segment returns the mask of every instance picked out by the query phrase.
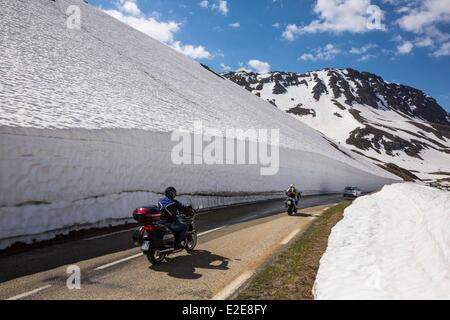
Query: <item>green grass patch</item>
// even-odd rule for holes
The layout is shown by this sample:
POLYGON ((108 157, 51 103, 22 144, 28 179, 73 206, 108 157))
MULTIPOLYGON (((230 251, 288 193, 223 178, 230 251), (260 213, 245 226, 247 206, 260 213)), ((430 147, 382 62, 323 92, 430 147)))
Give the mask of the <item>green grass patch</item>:
POLYGON ((320 217, 315 220, 290 248, 282 253, 268 266, 257 274, 250 283, 237 297, 237 299, 244 300, 308 300, 313 299, 312 290, 320 262, 322 256, 326 250, 331 229, 343 218, 343 212, 351 203, 351 201, 346 201, 325 211, 320 217))

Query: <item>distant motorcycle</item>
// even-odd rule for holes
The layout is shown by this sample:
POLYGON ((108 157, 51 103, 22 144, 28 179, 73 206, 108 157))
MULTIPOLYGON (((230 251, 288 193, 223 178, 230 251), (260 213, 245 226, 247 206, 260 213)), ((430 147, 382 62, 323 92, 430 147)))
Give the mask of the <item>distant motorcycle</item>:
MULTIPOLYGON (((298 207, 297 209, 296 198, 293 196, 291 196, 289 195, 285 202, 285 207, 286 205, 287 211, 289 216, 292 216, 297 213, 298 207)), ((301 193, 299 193, 299 198, 301 197, 301 193)))
POLYGON ((147 257, 152 264, 162 264, 168 255, 177 253, 185 250, 189 253, 193 252, 197 244, 198 237, 195 225, 195 218, 196 212, 192 207, 188 207, 188 210, 179 215, 179 220, 189 226, 184 241, 184 247, 180 249, 175 249, 175 236, 167 225, 168 222, 161 220, 161 214, 157 206, 150 206, 137 208, 133 213, 133 218, 138 222, 144 225, 136 230, 133 236, 133 240, 136 246, 140 246, 142 251, 147 257))

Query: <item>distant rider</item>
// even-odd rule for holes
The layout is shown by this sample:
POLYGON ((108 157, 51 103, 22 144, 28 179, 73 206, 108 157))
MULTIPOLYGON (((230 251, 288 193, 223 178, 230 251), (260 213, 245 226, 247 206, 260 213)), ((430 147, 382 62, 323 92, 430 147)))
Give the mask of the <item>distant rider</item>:
POLYGON ((178 216, 179 214, 187 211, 189 208, 183 205, 174 198, 177 196, 177 190, 173 187, 168 187, 165 191, 166 197, 159 200, 158 206, 161 213, 161 219, 168 222, 167 226, 174 232, 175 238, 175 248, 182 248, 181 242, 185 239, 186 233, 188 229, 188 225, 180 221, 178 216))
POLYGON ((297 190, 297 189, 294 184, 291 184, 289 188, 286 191, 286 195, 289 197, 293 197, 291 198, 295 199, 296 206, 298 206, 299 198, 300 194, 297 190))

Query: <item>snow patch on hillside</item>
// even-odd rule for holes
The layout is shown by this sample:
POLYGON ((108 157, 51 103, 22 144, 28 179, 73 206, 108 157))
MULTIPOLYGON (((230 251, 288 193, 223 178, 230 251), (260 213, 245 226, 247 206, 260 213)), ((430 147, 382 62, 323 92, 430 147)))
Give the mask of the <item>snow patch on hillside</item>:
POLYGON ((413 183, 404 183, 384 187, 380 192, 356 200, 345 212, 345 217, 332 231, 327 250, 322 258, 314 289, 316 299, 450 299, 450 193, 413 183))

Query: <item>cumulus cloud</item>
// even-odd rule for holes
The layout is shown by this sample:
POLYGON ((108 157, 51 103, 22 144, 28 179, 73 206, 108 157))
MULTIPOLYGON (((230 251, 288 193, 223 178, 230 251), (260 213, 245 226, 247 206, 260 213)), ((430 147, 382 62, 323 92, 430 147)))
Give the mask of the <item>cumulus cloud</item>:
POLYGON ((211 57, 211 53, 206 50, 204 46, 183 45, 178 41, 174 41, 176 42, 172 43, 171 47, 180 52, 194 59, 206 59, 211 57))
POLYGON ((447 43, 442 44, 439 49, 432 53, 434 54, 431 54, 435 57, 448 56, 450 56, 450 42, 445 42, 447 43))
POLYGON ((224 72, 228 72, 232 70, 232 68, 224 63, 221 63, 220 65, 222 69, 224 72))
POLYGON ((361 56, 357 59, 358 62, 362 62, 367 61, 369 60, 377 57, 377 55, 373 54, 365 54, 361 56))
POLYGON ((244 63, 240 62, 238 63, 239 67, 236 71, 237 72, 245 72, 249 73, 251 72, 262 73, 266 73, 270 72, 271 68, 270 64, 266 62, 255 59, 250 59, 245 66, 244 63))
POLYGON ((234 22, 236 23, 232 23, 228 25, 230 27, 236 29, 240 28, 240 26, 241 26, 239 22, 234 22))
POLYGON ((414 44, 412 42, 408 41, 404 41, 403 43, 397 46, 397 53, 401 55, 405 55, 411 53, 413 48, 414 48, 414 44))
POLYGON ((313 11, 318 15, 318 19, 314 20, 306 26, 300 26, 295 24, 291 24, 287 26, 282 35, 287 41, 292 41, 297 37, 304 33, 332 32, 335 33, 349 32, 354 33, 364 33, 376 29, 381 30, 385 30, 385 26, 381 23, 384 18, 384 12, 371 4, 371 0, 317 0, 313 11), (376 27, 370 27, 374 16, 379 23, 376 27))
POLYGON ((302 32, 302 27, 295 24, 290 24, 288 25, 287 25, 282 35, 283 38, 289 41, 294 41, 298 35, 299 36, 302 32))
POLYGON ((251 59, 247 64, 251 69, 258 73, 266 73, 270 72, 271 67, 269 63, 261 61, 256 59, 251 59))
POLYGON ((130 14, 134 16, 139 16, 142 14, 141 11, 134 0, 120 0, 119 3, 119 5, 123 12, 130 14))
MULTIPOLYGON (((450 34, 440 30, 440 25, 450 22, 450 0, 421 0, 409 1, 399 0, 393 3, 397 6, 397 11, 401 16, 396 23, 404 31, 410 32, 416 35, 415 39, 410 41, 417 47, 427 47, 434 51, 431 55, 435 57, 446 56, 446 45, 450 39, 450 34)), ((411 46, 408 44, 404 44, 403 49, 407 51, 411 46)))
POLYGON ((450 0, 424 0, 412 2, 417 6, 404 11, 407 13, 397 21, 401 28, 407 31, 418 32, 423 32, 424 28, 434 25, 441 22, 450 22, 450 0))
POLYGON ((312 62, 321 61, 328 61, 333 60, 336 56, 337 55, 341 53, 341 50, 338 48, 333 44, 327 44, 326 46, 322 48, 318 48, 309 53, 305 53, 300 56, 300 59, 304 61, 314 61, 312 62))
POLYGON ((204 0, 199 3, 199 4, 202 8, 206 9, 210 8, 211 10, 216 11, 225 16, 228 14, 229 10, 228 5, 228 1, 224 0, 216 1, 215 2, 211 4, 210 1, 204 0))
POLYGON ((352 54, 362 54, 366 53, 370 50, 379 47, 375 44, 373 44, 369 43, 359 48, 354 47, 350 49, 349 53, 350 52, 352 54))
POLYGON ((228 6, 228 2, 224 0, 220 0, 219 2, 212 5, 212 9, 217 11, 221 13, 221 14, 225 16, 227 15, 229 11, 228 6))
POLYGON ((200 7, 204 8, 208 8, 209 6, 209 1, 205 0, 204 0, 199 3, 200 7))
POLYGON ((175 33, 179 31, 181 27, 181 23, 173 21, 159 21, 157 16, 145 16, 137 5, 136 0, 119 0, 115 9, 104 10, 104 12, 157 40, 169 46, 182 53, 195 59, 203 59, 210 58, 212 55, 202 46, 184 45, 179 41, 175 41, 175 33))

